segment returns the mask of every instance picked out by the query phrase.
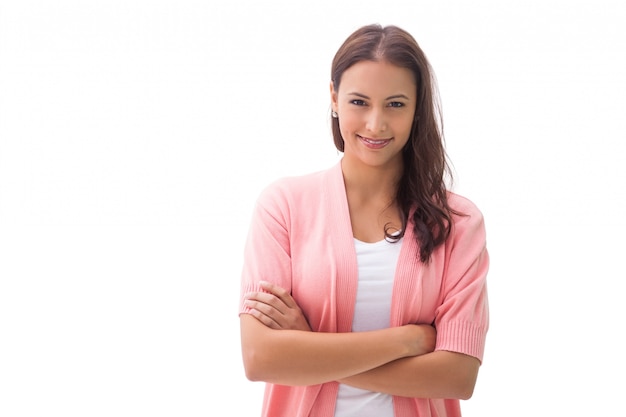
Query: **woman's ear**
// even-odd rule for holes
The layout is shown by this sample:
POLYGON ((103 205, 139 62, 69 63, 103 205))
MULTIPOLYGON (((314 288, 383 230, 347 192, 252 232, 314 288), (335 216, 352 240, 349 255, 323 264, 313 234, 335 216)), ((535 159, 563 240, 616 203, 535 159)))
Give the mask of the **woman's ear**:
POLYGON ((334 82, 332 80, 330 83, 331 107, 331 111, 337 112, 338 110, 338 104, 337 93, 334 86, 334 82))

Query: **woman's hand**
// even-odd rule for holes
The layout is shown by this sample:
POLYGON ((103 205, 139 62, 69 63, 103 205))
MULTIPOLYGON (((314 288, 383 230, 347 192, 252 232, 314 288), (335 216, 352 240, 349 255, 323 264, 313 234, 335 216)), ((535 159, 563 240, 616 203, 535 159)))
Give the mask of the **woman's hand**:
POLYGON ((264 291, 254 292, 246 294, 246 298, 245 305, 251 309, 250 314, 267 327, 275 329, 282 329, 312 331, 304 314, 291 295, 283 288, 268 282, 261 281, 260 284, 264 291))

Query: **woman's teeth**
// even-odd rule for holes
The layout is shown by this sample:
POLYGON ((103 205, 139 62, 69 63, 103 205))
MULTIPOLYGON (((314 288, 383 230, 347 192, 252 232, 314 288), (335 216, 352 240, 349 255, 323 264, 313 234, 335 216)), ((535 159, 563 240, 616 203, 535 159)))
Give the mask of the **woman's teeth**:
POLYGON ((375 145, 380 145, 385 143, 389 141, 391 139, 388 139, 376 140, 359 136, 361 139, 362 140, 370 144, 375 145))

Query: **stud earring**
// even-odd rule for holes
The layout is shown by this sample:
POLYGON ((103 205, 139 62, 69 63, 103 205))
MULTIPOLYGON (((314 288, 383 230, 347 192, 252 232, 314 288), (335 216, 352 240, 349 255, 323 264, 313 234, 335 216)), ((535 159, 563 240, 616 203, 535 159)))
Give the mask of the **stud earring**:
POLYGON ((338 116, 337 112, 333 111, 331 111, 331 116, 334 118, 338 118, 338 116))

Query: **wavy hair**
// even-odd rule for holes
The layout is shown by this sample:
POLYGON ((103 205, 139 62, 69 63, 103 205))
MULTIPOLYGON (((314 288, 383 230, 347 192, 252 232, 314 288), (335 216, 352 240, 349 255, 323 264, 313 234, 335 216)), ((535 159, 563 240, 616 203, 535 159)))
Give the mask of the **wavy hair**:
MULTIPOLYGON (((396 195, 396 201, 402 212, 402 229, 400 234, 392 234, 389 228, 384 229, 387 240, 397 241, 404 235, 410 216, 412 221, 414 234, 419 246, 419 258, 421 262, 428 262, 434 249, 445 241, 451 233, 453 214, 459 214, 449 206, 447 197, 446 176, 452 182, 452 175, 444 146, 443 123, 435 77, 427 58, 412 35, 400 28, 392 25, 383 27, 377 23, 359 28, 347 38, 337 51, 332 62, 331 78, 335 91, 338 91, 343 73, 353 65, 361 61, 385 61, 396 66, 409 69, 416 79, 417 101, 410 137, 402 152, 404 167, 396 195)), ((335 146, 340 152, 344 152, 344 140, 340 131, 338 119, 331 117, 331 125, 335 146)))

